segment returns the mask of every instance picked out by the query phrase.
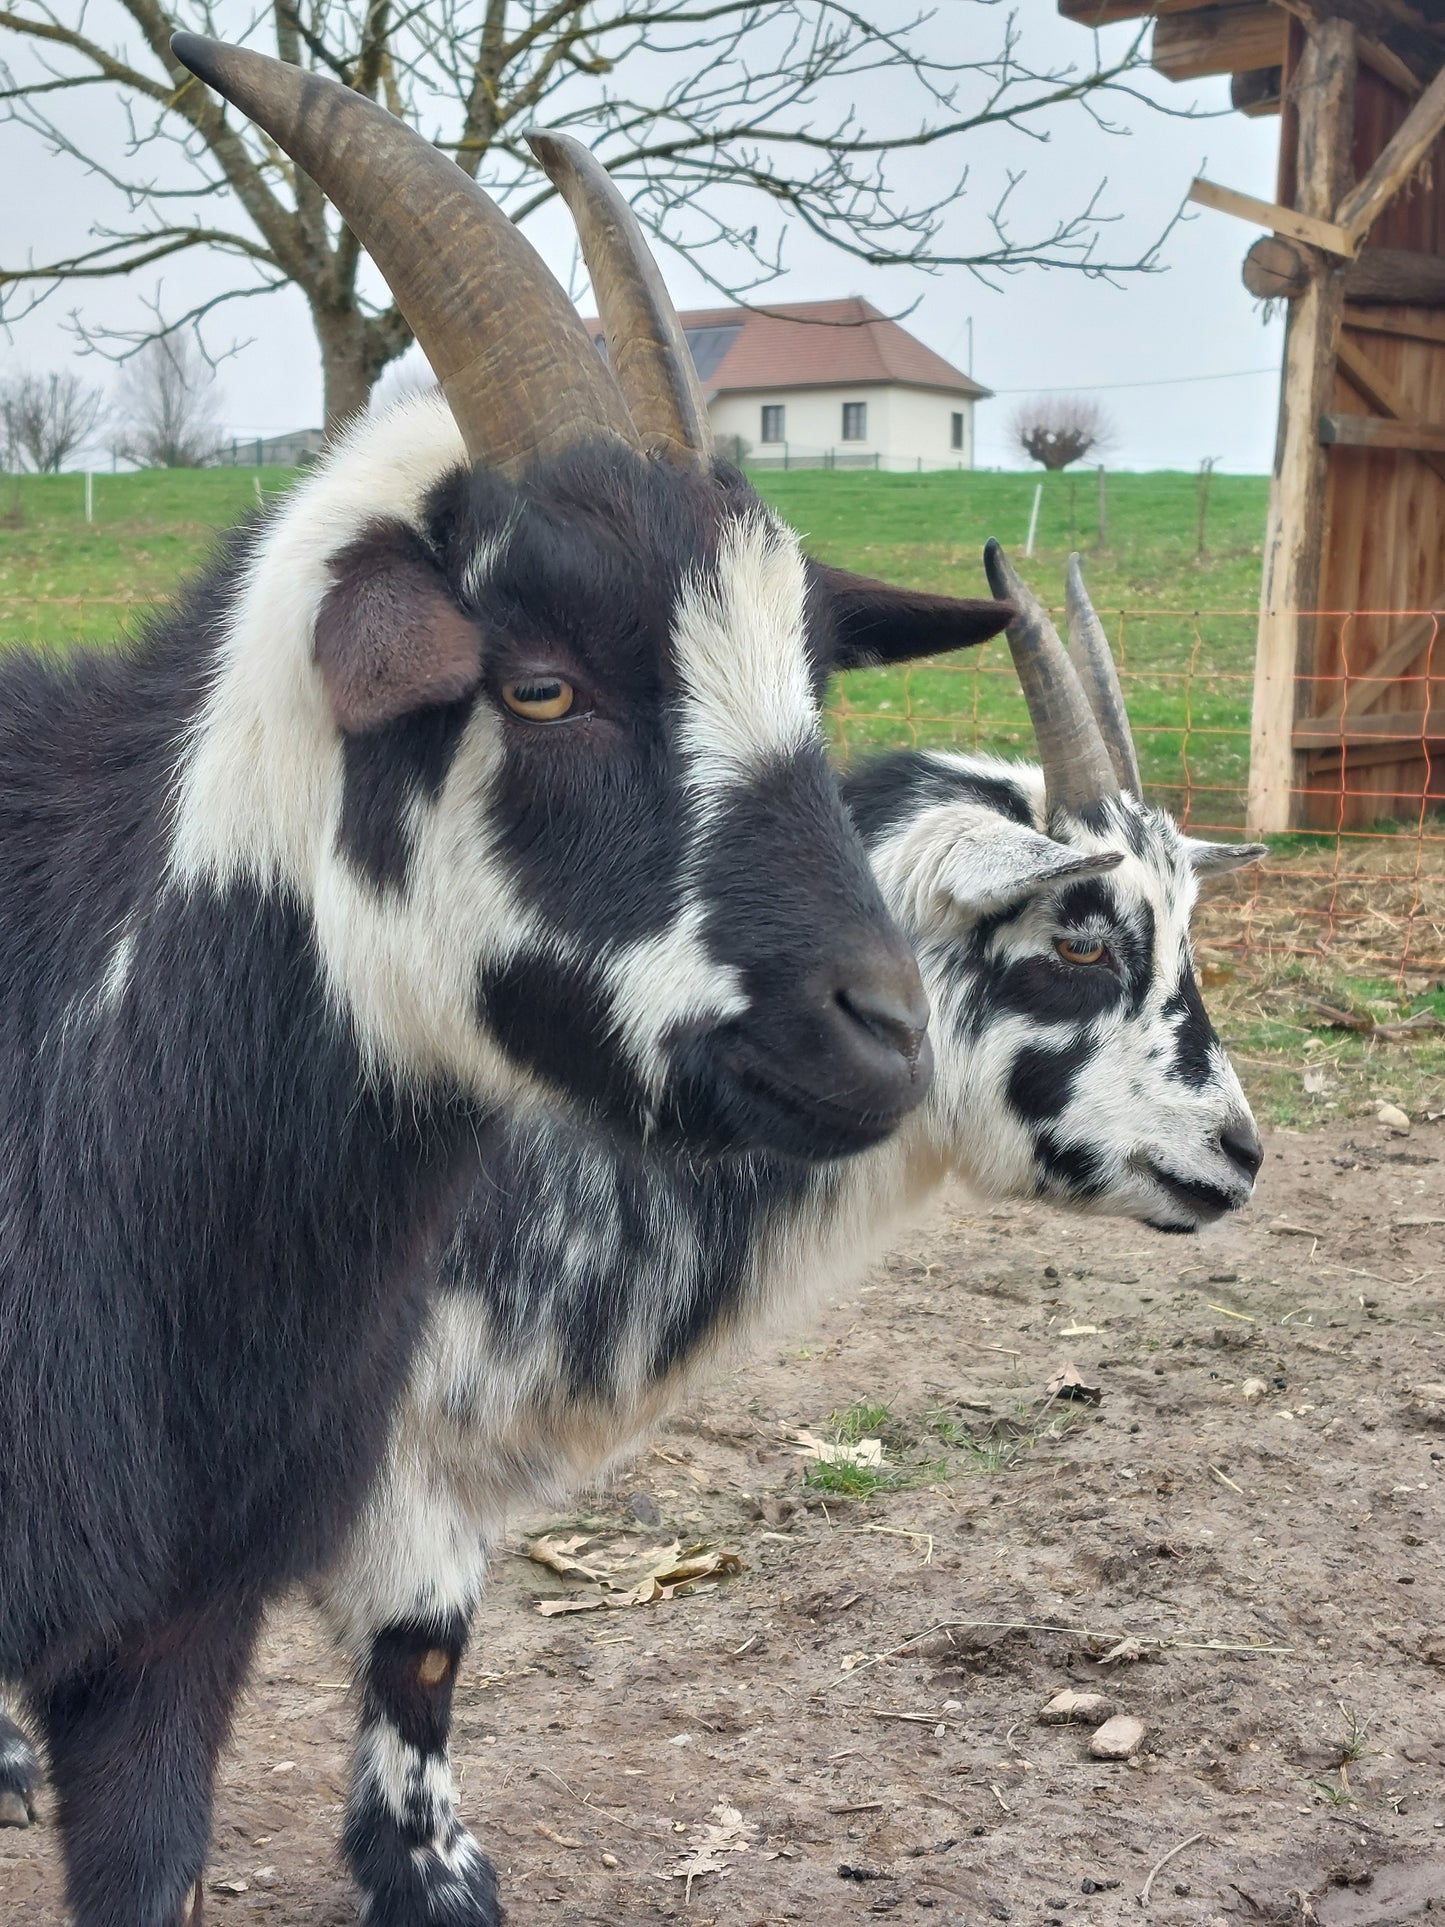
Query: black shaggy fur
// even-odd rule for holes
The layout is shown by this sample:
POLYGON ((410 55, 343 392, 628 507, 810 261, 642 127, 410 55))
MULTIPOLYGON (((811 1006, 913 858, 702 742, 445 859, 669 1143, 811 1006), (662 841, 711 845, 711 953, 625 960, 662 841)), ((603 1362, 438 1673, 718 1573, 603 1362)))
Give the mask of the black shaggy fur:
POLYGON ((207 672, 208 611, 220 607, 232 578, 224 574, 201 601, 129 660, 90 656, 58 668, 20 659, 0 672, 0 1092, 0 1397, 8 1463, 0 1494, 0 1675, 28 1679, 45 1734, 70 1848, 71 1901, 83 1926, 170 1927, 205 1859, 210 1764, 246 1663, 260 1600, 322 1559, 363 1489, 423 1311, 417 1275, 472 1130, 456 1091, 389 1093, 361 1076, 355 1043, 328 1007, 306 921, 297 907, 249 888, 184 894, 161 887, 169 773, 207 672), (102 1023, 95 1004, 107 957, 139 904, 131 970, 102 1023))

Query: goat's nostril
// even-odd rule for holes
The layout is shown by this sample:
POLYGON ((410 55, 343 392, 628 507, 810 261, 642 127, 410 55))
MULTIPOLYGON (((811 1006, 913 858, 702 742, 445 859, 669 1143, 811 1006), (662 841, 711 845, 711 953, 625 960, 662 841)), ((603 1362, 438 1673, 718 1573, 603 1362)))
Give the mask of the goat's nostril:
POLYGON ((1231 1124, 1220 1132, 1219 1145, 1225 1156, 1252 1181, 1263 1163, 1263 1149, 1257 1132, 1251 1121, 1231 1124))
POLYGON ((892 973, 888 976, 866 977, 843 985, 835 992, 836 1002, 850 1019, 888 1047, 899 1052, 911 1066, 916 1065, 927 1035, 929 1006, 920 981, 909 982, 905 973, 892 973))

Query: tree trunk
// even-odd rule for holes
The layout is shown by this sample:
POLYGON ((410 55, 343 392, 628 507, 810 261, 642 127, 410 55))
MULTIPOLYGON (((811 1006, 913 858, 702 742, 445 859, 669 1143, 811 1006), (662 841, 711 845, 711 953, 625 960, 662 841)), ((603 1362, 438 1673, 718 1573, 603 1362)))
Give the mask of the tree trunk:
POLYGON ((322 357, 324 392, 324 433, 333 440, 355 416, 365 410, 374 384, 386 366, 402 352, 412 337, 404 330, 383 331, 376 321, 350 309, 313 309, 313 317, 322 357))

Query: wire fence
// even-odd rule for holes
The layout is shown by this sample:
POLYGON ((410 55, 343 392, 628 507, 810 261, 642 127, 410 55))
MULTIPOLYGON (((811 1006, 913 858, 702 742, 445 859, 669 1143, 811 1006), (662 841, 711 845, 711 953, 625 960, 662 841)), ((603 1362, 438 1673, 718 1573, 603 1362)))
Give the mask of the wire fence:
MULTIPOLYGON (((1296 831, 1273 838, 1267 862, 1210 888, 1197 925, 1204 943, 1242 960, 1315 959, 1342 975, 1414 985, 1445 977, 1445 726, 1445 618, 1428 611, 1348 612, 1318 614, 1316 660, 1330 665, 1297 704, 1296 831), (1370 673, 1388 634, 1395 656, 1413 646, 1408 675, 1370 673)), ((1246 825, 1257 610, 1136 608, 1101 611, 1119 666, 1148 795, 1198 835, 1239 836, 1246 825)), ((1030 758, 1034 739, 1006 647, 1000 640, 966 654, 900 669, 856 672, 836 685, 828 717, 834 746, 844 761, 888 747, 948 748, 1030 758)), ((0 599, 0 641, 58 648, 110 642, 136 628, 155 602, 49 596, 0 599)))

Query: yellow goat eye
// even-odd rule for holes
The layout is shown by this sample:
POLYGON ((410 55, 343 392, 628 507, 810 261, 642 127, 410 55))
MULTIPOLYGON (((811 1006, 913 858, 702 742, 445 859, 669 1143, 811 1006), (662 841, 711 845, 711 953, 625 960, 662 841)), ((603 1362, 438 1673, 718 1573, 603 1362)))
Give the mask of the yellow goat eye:
POLYGON ((502 700, 512 712, 528 721, 547 722, 563 719, 572 709, 575 701, 575 690, 569 682, 557 676, 541 675, 506 683, 502 686, 502 700))
POLYGON ((1078 965, 1091 965, 1099 963, 1105 956, 1105 947, 1103 943, 1074 942, 1068 939, 1057 939, 1055 945, 1058 955, 1066 962, 1078 965))

